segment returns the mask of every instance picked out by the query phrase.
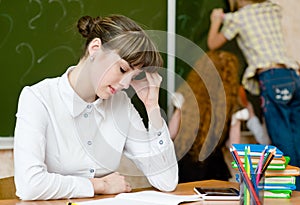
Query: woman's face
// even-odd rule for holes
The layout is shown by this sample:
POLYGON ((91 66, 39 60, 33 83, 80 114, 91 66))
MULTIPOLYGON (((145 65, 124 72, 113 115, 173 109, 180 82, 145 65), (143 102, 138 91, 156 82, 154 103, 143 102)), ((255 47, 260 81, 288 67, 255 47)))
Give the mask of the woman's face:
POLYGON ((109 53, 110 57, 106 57, 105 61, 100 61, 98 58, 99 65, 98 69, 103 71, 101 73, 97 72, 95 76, 91 76, 94 80, 95 93, 99 98, 103 99, 107 99, 119 91, 123 89, 127 89, 130 85, 132 79, 142 72, 142 70, 140 70, 141 66, 131 67, 125 60, 120 58, 117 54, 113 53, 109 53))

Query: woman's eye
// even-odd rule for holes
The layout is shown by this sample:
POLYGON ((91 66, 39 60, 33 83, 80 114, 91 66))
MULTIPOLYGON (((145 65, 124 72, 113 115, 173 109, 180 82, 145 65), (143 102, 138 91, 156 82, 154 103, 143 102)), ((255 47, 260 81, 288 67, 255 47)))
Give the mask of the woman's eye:
POLYGON ((125 70, 124 70, 121 66, 120 69, 121 73, 125 73, 127 71, 125 70))

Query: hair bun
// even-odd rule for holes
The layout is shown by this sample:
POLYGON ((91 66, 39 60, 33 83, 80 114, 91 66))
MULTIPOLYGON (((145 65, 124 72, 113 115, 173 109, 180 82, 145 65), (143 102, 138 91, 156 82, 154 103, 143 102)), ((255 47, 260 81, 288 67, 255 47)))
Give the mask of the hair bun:
POLYGON ((77 27, 80 34, 85 38, 89 37, 92 32, 96 23, 97 25, 101 20, 101 18, 99 17, 93 18, 90 16, 83 16, 78 20, 77 27))

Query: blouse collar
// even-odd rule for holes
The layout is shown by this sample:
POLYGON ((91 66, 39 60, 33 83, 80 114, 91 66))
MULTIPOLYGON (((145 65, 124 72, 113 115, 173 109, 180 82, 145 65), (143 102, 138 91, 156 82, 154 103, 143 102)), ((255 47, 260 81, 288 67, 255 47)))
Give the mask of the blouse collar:
POLYGON ((59 91, 63 101, 65 102, 67 108, 70 113, 74 118, 80 115, 83 111, 87 109, 91 109, 93 107, 101 114, 104 119, 105 116, 103 99, 98 98, 98 99, 91 103, 85 102, 72 88, 68 78, 68 74, 76 67, 72 66, 67 69, 67 70, 61 77, 59 81, 58 88, 59 86, 59 91))

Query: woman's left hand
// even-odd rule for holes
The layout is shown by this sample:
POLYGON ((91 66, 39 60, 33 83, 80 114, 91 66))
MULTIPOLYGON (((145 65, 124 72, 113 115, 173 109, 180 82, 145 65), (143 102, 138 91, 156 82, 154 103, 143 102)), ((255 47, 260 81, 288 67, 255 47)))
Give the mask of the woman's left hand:
POLYGON ((146 72, 146 78, 144 78, 140 80, 134 80, 131 82, 131 86, 133 87, 141 101, 143 102, 147 110, 150 110, 158 107, 159 90, 162 79, 162 78, 157 72, 153 73, 150 73, 146 72))

